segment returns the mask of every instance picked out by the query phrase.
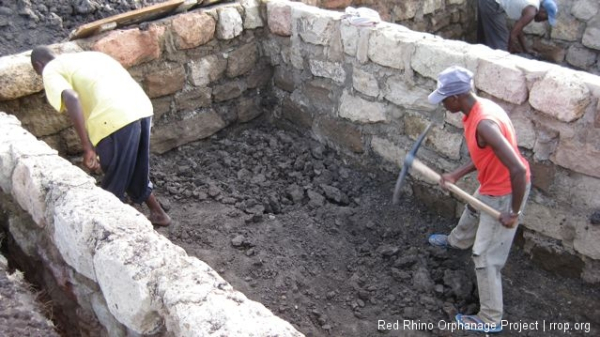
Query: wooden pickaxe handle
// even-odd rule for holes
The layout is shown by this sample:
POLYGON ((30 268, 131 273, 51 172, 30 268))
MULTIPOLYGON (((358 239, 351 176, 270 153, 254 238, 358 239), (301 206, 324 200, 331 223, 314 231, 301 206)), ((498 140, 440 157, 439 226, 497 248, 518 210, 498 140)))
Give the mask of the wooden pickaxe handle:
MULTIPOLYGON (((488 214, 496 219, 500 219, 500 212, 482 202, 460 188, 454 184, 446 182, 446 187, 452 192, 461 198, 474 208, 480 211, 484 212, 488 214)), ((422 162, 416 158, 414 158, 412 164, 412 168, 416 170, 423 175, 429 180, 433 182, 437 182, 441 179, 441 175, 437 173, 431 169, 422 162)))

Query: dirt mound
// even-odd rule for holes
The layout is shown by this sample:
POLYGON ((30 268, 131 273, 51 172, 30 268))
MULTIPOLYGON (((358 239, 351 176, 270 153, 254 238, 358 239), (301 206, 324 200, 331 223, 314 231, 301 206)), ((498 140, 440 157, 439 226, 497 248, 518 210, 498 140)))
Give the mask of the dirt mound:
MULTIPOLYGON (((475 314, 478 309, 477 289, 469 251, 449 251, 427 245, 428 233, 448 232, 456 222, 435 216, 432 212, 406 198, 397 206, 390 205, 395 175, 359 166, 309 138, 260 123, 254 127, 232 130, 153 158, 151 166, 158 193, 174 221, 170 229, 158 229, 189 253, 207 262, 235 287, 252 299, 262 303, 308 336, 378 336, 385 332, 393 336, 418 336, 422 335, 461 336, 439 327, 452 321, 456 312, 475 314), (418 329, 378 331, 378 323, 419 323, 418 329)), ((519 336, 564 336, 563 331, 541 331, 542 322, 587 323, 592 332, 600 329, 600 292, 598 288, 588 288, 580 282, 547 273, 531 263, 519 247, 515 246, 505 269, 505 318, 512 322, 538 322, 539 330, 522 332, 519 336)), ((571 335, 584 335, 584 331, 570 331, 571 335)), ((518 335, 508 330, 505 335, 518 335)))
POLYGON ((31 49, 37 45, 56 43, 65 40, 73 29, 83 24, 114 15, 165 1, 167 0, 52 0, 41 1, 20 0, 0 0, 0 56, 13 54, 31 49))

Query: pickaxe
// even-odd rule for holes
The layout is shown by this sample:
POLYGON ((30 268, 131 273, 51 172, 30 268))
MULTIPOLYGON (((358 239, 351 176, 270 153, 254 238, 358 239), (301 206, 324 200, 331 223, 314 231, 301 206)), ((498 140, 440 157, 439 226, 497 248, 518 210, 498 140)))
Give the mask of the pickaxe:
MULTIPOLYGON (((418 138, 408 154, 406 156, 400 173, 396 183, 393 198, 393 204, 398 204, 400 194, 407 174, 410 169, 414 169, 423 175, 432 182, 439 182, 441 177, 440 175, 431 169, 418 159, 416 158, 416 154, 422 142, 433 123, 430 123, 418 138)), ((477 210, 485 212, 496 219, 500 219, 500 212, 482 202, 452 183, 446 182, 446 187, 452 192, 477 210)))

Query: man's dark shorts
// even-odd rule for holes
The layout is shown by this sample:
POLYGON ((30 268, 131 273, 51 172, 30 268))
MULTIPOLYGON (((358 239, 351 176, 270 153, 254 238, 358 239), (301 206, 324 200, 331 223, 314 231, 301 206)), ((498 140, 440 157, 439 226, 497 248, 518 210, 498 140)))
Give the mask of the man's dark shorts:
POLYGON ((103 189, 111 192, 124 202, 126 191, 133 203, 141 203, 147 200, 151 193, 153 188, 152 184, 149 180, 149 156, 150 130, 152 117, 147 117, 131 123, 109 135, 100 141, 96 147, 96 152, 100 159, 100 164, 104 173, 104 177, 101 185, 103 189))

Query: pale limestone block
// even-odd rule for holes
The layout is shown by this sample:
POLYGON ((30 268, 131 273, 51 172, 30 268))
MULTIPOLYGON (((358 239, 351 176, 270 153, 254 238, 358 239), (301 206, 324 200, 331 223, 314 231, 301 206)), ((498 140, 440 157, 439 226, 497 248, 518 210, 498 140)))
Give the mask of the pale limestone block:
POLYGON ((600 150, 592 144, 588 143, 582 143, 573 139, 567 139, 561 138, 554 154, 551 158, 552 161, 558 165, 575 171, 581 173, 589 175, 593 177, 600 177, 600 150))
POLYGON ((302 44, 301 39, 297 36, 292 36, 290 39, 292 43, 292 47, 288 49, 289 53, 290 62, 294 68, 300 70, 304 70, 304 59, 302 53, 302 44))
POLYGON ((106 243, 98 249, 93 257, 93 262, 98 284, 103 294, 110 312, 117 320, 138 334, 154 334, 163 326, 163 321, 159 314, 162 309, 162 304, 153 290, 158 278, 171 270, 170 265, 177 264, 177 260, 186 256, 183 250, 155 232, 143 233, 135 232, 128 235, 106 243))
POLYGON ((267 1, 267 23, 270 31, 274 34, 282 36, 291 36, 292 30, 292 23, 291 6, 292 4, 296 5, 296 3, 292 3, 288 1, 267 1))
POLYGON ((121 63, 126 68, 160 58, 161 54, 161 41, 166 29, 162 26, 151 24, 148 30, 133 29, 112 31, 95 42, 91 49, 105 53, 111 56, 121 63))
POLYGON ((423 6, 423 13, 424 15, 433 13, 438 10, 442 8, 443 2, 443 0, 425 0, 421 2, 423 6))
MULTIPOLYGON (((15 118, 3 117, 0 123, 0 188, 6 193, 10 194, 12 187, 12 175, 18 159, 13 158, 13 151, 12 149, 15 144, 21 144, 16 146, 21 148, 25 147, 29 144, 34 144, 39 141, 31 134, 21 127, 19 121, 15 118)), ((52 152, 49 149, 45 149, 50 153, 52 152)), ((2 113, 4 116, 8 116, 6 114, 2 113)))
POLYGON ((569 64, 581 69, 587 69, 595 63, 597 58, 597 53, 587 48, 578 46, 573 44, 567 51, 566 60, 569 64))
POLYGON ((90 295, 91 308, 96 317, 100 323, 106 330, 109 336, 122 337, 127 335, 126 330, 122 324, 118 322, 108 309, 106 302, 101 294, 97 292, 90 295))
POLYGON ((562 201, 579 209, 586 209, 591 210, 600 209, 600 199, 598 196, 598 192, 600 189, 600 179, 598 178, 599 174, 595 177, 582 174, 576 174, 573 172, 558 171, 554 178, 555 188, 557 192, 556 199, 562 201))
POLYGON ((555 239, 560 240, 564 239, 563 234, 569 230, 564 227, 572 227, 568 222, 571 217, 571 214, 567 214, 556 207, 546 205, 536 202, 535 198, 530 197, 525 207, 522 217, 521 224, 529 229, 555 239))
POLYGON ((411 66, 416 72, 426 77, 437 79, 438 74, 450 66, 461 66, 467 68, 465 56, 468 51, 468 45, 461 43, 455 43, 437 38, 432 39, 423 39, 417 42, 415 52, 411 59, 411 66))
POLYGON ((260 0, 241 0, 240 2, 244 10, 245 15, 244 16, 244 29, 253 29, 265 26, 260 14, 260 0))
MULTIPOLYGON (((453 160, 460 160, 460 150, 463 138, 462 133, 449 132, 438 126, 434 125, 429 131, 424 141, 428 148, 434 149, 437 154, 441 154, 453 160)), ((420 114, 410 114, 405 117, 405 125, 406 133, 411 139, 416 140, 430 122, 420 114)))
POLYGON ((354 26, 350 24, 347 20, 342 20, 340 27, 340 32, 342 40, 343 49, 346 54, 351 56, 355 56, 357 52, 358 41, 359 35, 359 27, 354 26))
POLYGON ((383 90, 385 99, 403 108, 422 111, 433 111, 438 107, 429 103, 427 98, 430 93, 430 91, 419 87, 407 84, 402 76, 392 76, 387 79, 383 90))
POLYGON ((53 230, 52 239, 66 263, 79 273, 96 282, 96 276, 93 263, 93 257, 96 251, 104 242, 114 240, 120 237, 126 237, 135 232, 149 233, 153 231, 153 227, 144 215, 129 206, 124 204, 111 193, 96 187, 88 189, 75 188, 68 191, 52 205, 53 230))
POLYGON ((449 132, 443 128, 437 126, 431 127, 431 129, 426 138, 426 143, 437 152, 453 160, 460 160, 460 151, 463 138, 462 133, 449 132))
POLYGON ((339 21, 340 23, 342 13, 333 11, 323 10, 316 7, 308 6, 296 6, 292 8, 292 29, 294 34, 299 36, 304 42, 317 45, 322 45, 326 46, 330 45, 335 34, 340 34, 339 29, 339 21))
POLYGON ((577 74, 577 75, 587 87, 590 91, 593 96, 597 98, 600 98, 600 76, 588 73, 589 72, 580 71, 575 73, 577 74))
POLYGON ((448 0, 448 4, 453 5, 462 5, 467 1, 465 0, 448 0))
MULTIPOLYGON (((529 91, 530 91, 534 84, 540 81, 550 70, 555 69, 560 67, 548 62, 544 62, 536 60, 532 60, 523 58, 519 58, 518 62, 515 63, 516 67, 521 70, 525 73, 525 77, 527 81, 527 87, 529 91)), ((515 55, 510 57, 516 57, 515 55)))
POLYGON ((571 9, 571 14, 582 21, 586 21, 594 17, 598 12, 600 8, 600 4, 595 0, 578 0, 573 2, 571 9))
POLYGON ((407 154, 407 151, 401 147, 398 146, 390 141, 386 139, 375 136, 374 135, 371 141, 371 146, 374 152, 380 156, 387 161, 394 164, 399 168, 401 167, 407 154))
POLYGON ((377 79, 371 72, 365 71, 358 67, 354 67, 353 74, 353 88, 366 95, 373 97, 379 97, 380 91, 377 79))
POLYGON ((581 37, 579 32, 583 24, 578 20, 570 16, 564 15, 557 21, 556 26, 553 27, 551 33, 551 38, 561 40, 573 42, 578 41, 581 37))
POLYGON ((183 302, 171 308, 172 315, 179 317, 174 328, 178 336, 187 337, 216 335, 221 336, 238 336, 242 337, 263 336, 299 337, 304 336, 292 327, 289 323, 273 315, 262 304, 248 300, 242 293, 229 294, 213 291, 204 300, 200 311, 199 306, 192 303, 183 302))
POLYGON ((421 1, 398 1, 394 2, 394 6, 392 10, 394 17, 401 21, 404 20, 409 20, 415 17, 417 12, 420 7, 421 1))
POLYGON ((479 65, 477 73, 475 75, 475 83, 478 88, 496 97, 508 102, 515 104, 520 104, 526 101, 528 92, 525 74, 514 65, 519 61, 515 58, 509 59, 491 60, 481 59, 479 65))
POLYGON ((216 27, 216 23, 214 18, 206 13, 195 12, 191 12, 178 15, 174 17, 171 23, 176 43, 178 49, 191 49, 205 44, 214 38, 216 27))
POLYGON ((451 125, 460 129, 464 128, 462 120, 464 116, 460 113, 454 113, 447 111, 445 111, 445 122, 451 125))
POLYGON ((348 91, 344 91, 340 100, 339 115, 340 117, 348 119, 354 122, 365 123, 371 123, 386 122, 385 104, 378 102, 373 102, 367 101, 359 97, 352 96, 348 91))
POLYGON ((575 238, 573 244, 574 249, 578 252, 585 256, 595 260, 600 260, 600 226, 595 225, 591 225, 585 218, 578 217, 579 221, 575 227, 576 231, 575 238))
POLYGON ((582 44, 587 47, 597 50, 600 50, 600 17, 596 17, 587 23, 582 40, 582 44))
POLYGON ((191 61, 188 63, 188 67, 190 75, 190 82, 195 86, 206 86, 215 81, 219 80, 223 75, 227 66, 227 61, 215 55, 210 55, 195 61, 191 61))
POLYGON ((379 65, 401 70, 405 69, 405 63, 404 56, 409 52, 411 53, 414 49, 415 43, 428 34, 415 33, 402 26, 387 24, 389 25, 380 25, 372 30, 368 41, 368 58, 379 65))
MULTIPOLYGON (((369 63, 369 55, 368 57, 369 49, 369 41, 371 33, 375 28, 361 28, 359 32, 357 44, 356 57, 359 63, 364 64, 369 63)), ((404 53, 407 54, 409 53, 404 53)))
MULTIPOLYGON (((36 74, 31 65, 30 57, 31 51, 27 51, 22 53, 0 57, 0 101, 14 99, 32 94, 41 91, 43 88, 42 77, 36 74)), ((81 52, 82 50, 76 42, 63 42, 47 46, 57 54, 81 52)))
MULTIPOLYGON (((500 59, 512 55, 505 51, 492 49, 487 46, 480 44, 475 44, 471 45, 467 44, 467 46, 462 48, 465 52, 464 57, 465 61, 465 68, 473 72, 473 73, 477 73, 478 66, 481 58, 483 58, 491 61, 492 60, 500 59)), ((454 44, 465 43, 460 41, 450 41, 452 46, 454 44)), ((445 43, 449 41, 447 39, 445 43)), ((543 63, 549 64, 545 62, 543 63)))
POLYGON ((559 69, 551 70, 541 81, 534 84, 530 92, 529 103, 536 109, 544 113, 554 117, 563 122, 571 122, 577 120, 584 114, 585 110, 590 102, 590 91, 580 78, 571 71, 559 69))
POLYGON ((311 73, 315 76, 327 78, 331 79, 339 84, 344 83, 346 77, 346 73, 341 63, 337 63, 313 59, 309 59, 309 64, 311 73))
POLYGON ((537 140, 535 125, 521 110, 517 109, 510 114, 510 118, 515 130, 518 142, 518 146, 527 149, 533 149, 537 140))
POLYGON ((33 69, 31 63, 30 58, 31 50, 20 54, 5 56, 0 58, 0 100, 10 100, 29 95, 33 93, 41 91, 43 87, 41 76, 37 75, 33 69))
POLYGON ((240 35, 243 31, 243 22, 240 14, 238 10, 234 7, 222 7, 217 10, 218 14, 218 20, 216 30, 216 35, 218 39, 225 40, 230 40, 240 35))
POLYGON ((169 272, 162 274, 158 281, 157 292, 163 299, 167 315, 165 322, 168 330, 178 336, 195 336, 216 333, 226 336, 302 336, 287 323, 275 316, 260 304, 251 301, 235 290, 213 270, 205 263, 195 258, 187 257, 176 260, 176 264, 171 264, 169 272), (249 325, 248 322, 256 322, 249 325))
POLYGON ((87 185, 92 186, 95 184, 95 180, 81 170, 55 154, 53 155, 44 154, 40 155, 23 155, 23 153, 32 153, 37 148, 41 152, 48 151, 49 147, 42 142, 38 142, 43 144, 43 146, 37 146, 36 143, 28 144, 19 148, 13 147, 14 158, 19 158, 13 173, 12 180, 12 194, 21 207, 29 212, 36 223, 41 227, 45 227, 48 222, 46 218, 46 196, 54 189, 66 187, 84 187, 87 185))
POLYGON ((154 126, 151 139, 151 150, 156 153, 163 153, 171 149, 196 140, 208 137, 227 126, 222 118, 212 109, 193 112, 194 114, 183 120, 165 125, 154 126))

